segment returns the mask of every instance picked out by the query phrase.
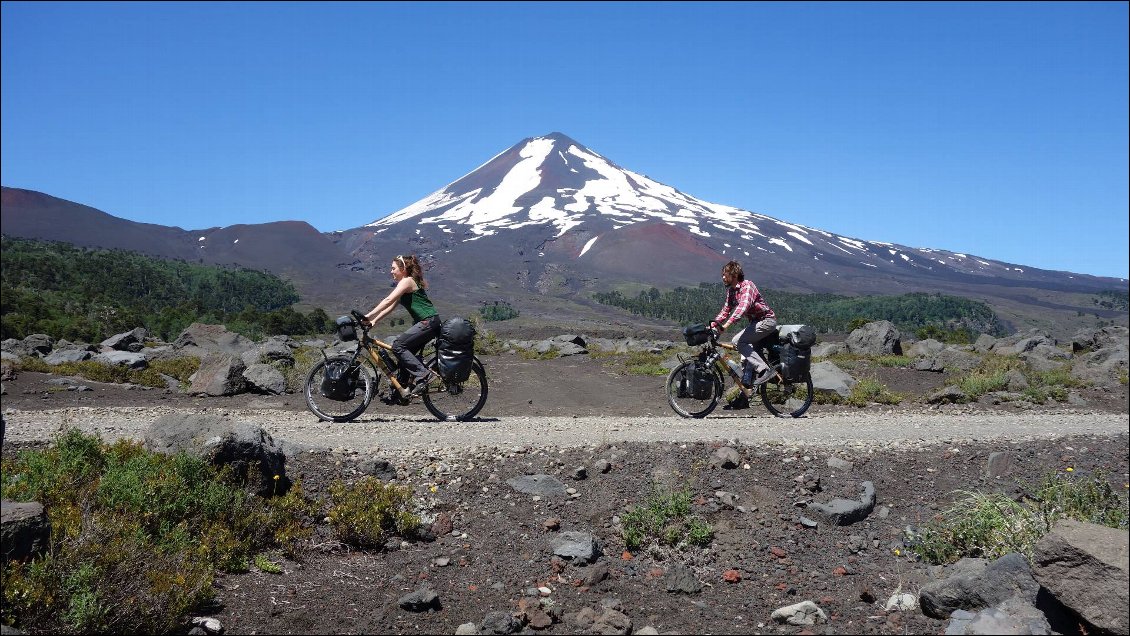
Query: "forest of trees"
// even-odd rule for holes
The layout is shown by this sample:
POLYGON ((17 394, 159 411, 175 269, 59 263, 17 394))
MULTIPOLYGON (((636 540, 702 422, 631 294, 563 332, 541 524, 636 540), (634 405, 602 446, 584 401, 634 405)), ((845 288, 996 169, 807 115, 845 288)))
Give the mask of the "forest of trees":
POLYGON ((81 248, 65 243, 35 241, 2 237, 2 276, 0 280, 0 322, 3 338, 22 338, 37 332, 72 341, 99 342, 108 336, 142 326, 163 340, 172 340, 192 322, 218 323, 257 340, 264 335, 329 333, 333 323, 321 308, 304 315, 291 308, 300 299, 292 284, 266 272, 201 265, 158 259, 127 251, 81 248))
MULTIPOLYGON (((981 333, 1004 335, 1003 327, 993 311, 985 303, 965 298, 937 294, 915 293, 893 296, 872 296, 852 297, 821 293, 805 294, 763 289, 761 293, 772 308, 781 324, 809 324, 821 332, 847 332, 861 324, 876 320, 889 320, 901 329, 914 332, 927 327, 930 334, 950 334, 950 338, 969 338, 981 333)), ((718 314, 724 299, 724 289, 722 283, 702 283, 696 288, 678 287, 663 293, 654 287, 640 292, 635 298, 629 298, 617 291, 594 294, 594 299, 601 303, 623 308, 643 316, 671 320, 681 324, 705 323, 718 314)))
POLYGON ((516 318, 519 314, 518 310, 514 309, 507 301, 495 301, 492 303, 481 306, 478 310, 483 319, 487 321, 501 321, 516 318))

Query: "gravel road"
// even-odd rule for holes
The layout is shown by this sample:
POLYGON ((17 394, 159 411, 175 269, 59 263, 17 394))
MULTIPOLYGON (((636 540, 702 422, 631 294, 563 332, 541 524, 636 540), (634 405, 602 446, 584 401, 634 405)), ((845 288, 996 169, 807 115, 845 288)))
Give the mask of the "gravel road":
POLYGON ((283 410, 148 407, 144 408, 78 407, 37 411, 5 410, 7 442, 50 441, 62 428, 75 427, 109 440, 125 437, 140 438, 149 424, 162 415, 176 412, 221 415, 262 426, 277 439, 308 449, 343 449, 356 452, 419 451, 456 454, 487 448, 541 447, 570 448, 618 442, 696 442, 727 441, 744 444, 780 444, 792 446, 893 448, 959 440, 1005 440, 1018 441, 1074 435, 1119 435, 1130 429, 1130 414, 1055 411, 1012 414, 969 413, 962 410, 917 413, 868 411, 857 413, 814 414, 800 419, 777 419, 761 413, 750 416, 713 416, 699 421, 674 417, 551 417, 525 416, 490 418, 468 423, 446 423, 418 416, 404 418, 363 416, 350 424, 322 423, 307 413, 283 410))

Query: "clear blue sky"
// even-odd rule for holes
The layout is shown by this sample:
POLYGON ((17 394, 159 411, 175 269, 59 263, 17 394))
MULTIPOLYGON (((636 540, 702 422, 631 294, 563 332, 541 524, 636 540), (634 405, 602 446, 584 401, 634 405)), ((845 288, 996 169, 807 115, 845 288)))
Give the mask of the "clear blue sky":
POLYGON ((858 238, 951 250, 1042 268, 1123 277, 1128 275, 1128 3, 503 3, 2 3, 2 182, 92 206, 126 219, 192 228, 300 219, 324 231, 360 226, 415 202, 526 137, 561 131, 620 165, 701 198, 858 238))

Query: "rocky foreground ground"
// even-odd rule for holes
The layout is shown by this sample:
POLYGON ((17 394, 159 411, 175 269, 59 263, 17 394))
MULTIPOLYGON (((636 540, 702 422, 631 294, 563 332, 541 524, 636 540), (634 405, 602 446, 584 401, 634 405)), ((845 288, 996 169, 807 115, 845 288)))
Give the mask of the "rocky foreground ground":
MULTIPOLYGON (((377 403, 350 425, 320 422, 306 411, 300 395, 248 393, 215 397, 172 390, 100 384, 22 371, 4 383, 5 454, 49 443, 63 429, 75 427, 107 438, 143 438, 158 420, 226 422, 269 432, 271 448, 285 456, 285 470, 312 497, 325 501, 330 483, 370 475, 411 488, 434 540, 389 542, 382 550, 357 550, 341 544, 323 522, 295 561, 271 554, 283 570, 221 576, 215 604, 200 613, 233 633, 1092 633, 1103 617, 1081 617, 1050 593, 1054 579, 1070 578, 1024 559, 941 568, 919 561, 908 548, 917 533, 968 491, 1024 496, 1043 478, 1102 479, 1125 498, 1130 479, 1127 393, 1111 350, 1086 370, 1101 368, 1107 383, 1076 389, 1074 403, 983 400, 967 404, 931 404, 922 399, 957 375, 932 369, 941 354, 921 355, 930 368, 869 369, 884 384, 911 397, 896 405, 814 405, 803 419, 774 419, 761 407, 735 413, 718 411, 702 421, 676 418, 665 404, 661 377, 631 375, 587 354, 533 361, 511 352, 485 357, 492 392, 479 419, 463 423, 436 422, 419 405, 395 409, 377 403), (644 505, 657 489, 690 491, 693 513, 711 525, 714 536, 707 547, 646 545, 628 551, 624 535, 625 517, 635 506, 644 505), (842 525, 821 506, 851 504, 850 524, 842 525)), ((1087 570, 1074 588, 1103 591, 1111 583, 1127 588, 1125 552, 1112 571, 1087 570)), ((1106 628, 1126 634, 1126 623, 1106 628)))
MULTIPOLYGON (((5 452, 46 442, 62 427, 73 426, 107 437, 145 437, 149 425, 160 418, 221 419, 263 427, 286 454, 286 470, 312 496, 325 498, 330 482, 370 475, 412 487, 435 541, 391 541, 383 550, 359 551, 340 544, 323 524, 295 562, 272 555, 283 566, 280 575, 258 571, 220 577, 216 605, 205 613, 230 633, 757 633, 967 633, 970 622, 927 615, 920 606, 931 590, 954 576, 954 570, 921 563, 907 548, 907 539, 966 490, 1021 495, 1047 474, 1104 475, 1124 496, 1128 475, 1128 415, 1062 409, 1011 414, 977 413, 969 406, 918 412, 819 413, 794 421, 756 415, 689 421, 671 417, 497 417, 469 423, 441 423, 424 417, 375 415, 349 425, 319 423, 298 410, 236 408, 199 403, 190 407, 5 409, 9 425, 5 452), (644 504, 656 487, 693 493, 693 511, 712 526, 715 536, 708 547, 654 545, 627 552, 622 521, 631 507, 644 504), (866 481, 875 497, 862 519, 842 527, 812 512, 811 504, 866 500, 866 481), (811 601, 785 615, 775 610, 811 601)), ((1025 565, 1018 574, 1003 566, 1011 583, 984 577, 977 583, 1017 591, 1026 603, 991 597, 972 602, 971 610, 995 608, 1022 633, 1083 633, 1077 618, 1037 597, 1041 588, 1025 565)))

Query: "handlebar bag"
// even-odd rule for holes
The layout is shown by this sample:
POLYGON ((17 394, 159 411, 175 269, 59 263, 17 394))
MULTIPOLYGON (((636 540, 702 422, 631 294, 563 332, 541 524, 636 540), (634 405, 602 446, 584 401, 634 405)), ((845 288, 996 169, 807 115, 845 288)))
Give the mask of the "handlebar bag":
POLYGON ((706 325, 699 323, 684 328, 683 332, 687 345, 694 346, 700 345, 706 343, 709 338, 709 329, 706 325))
POLYGON ((338 338, 343 342, 356 340, 355 322, 351 316, 340 316, 335 322, 338 338))

